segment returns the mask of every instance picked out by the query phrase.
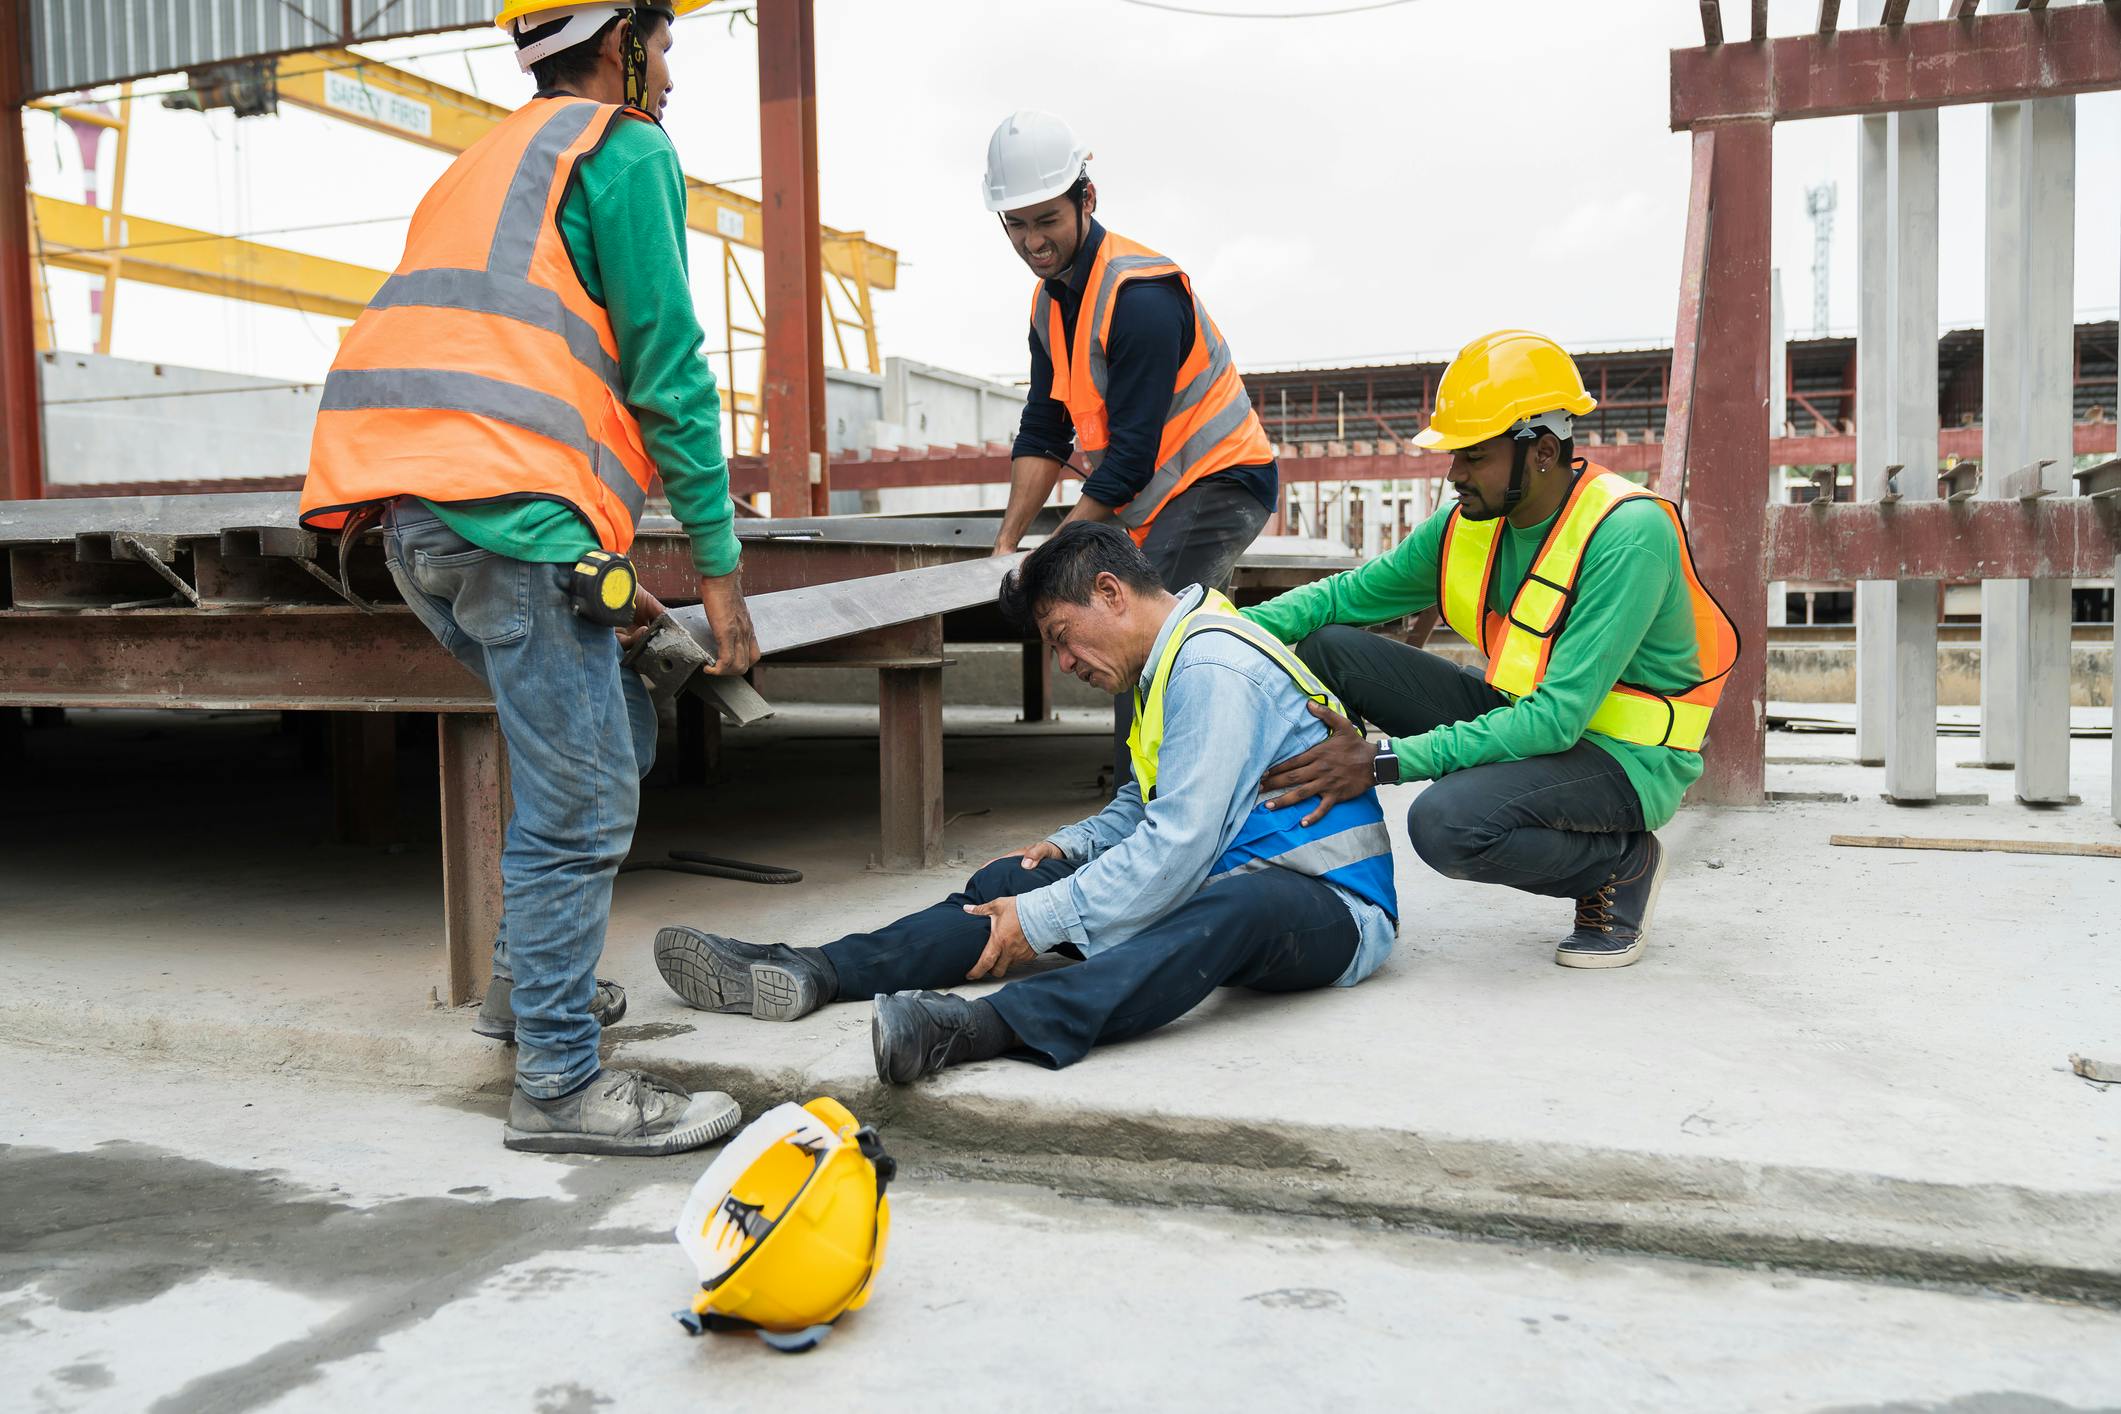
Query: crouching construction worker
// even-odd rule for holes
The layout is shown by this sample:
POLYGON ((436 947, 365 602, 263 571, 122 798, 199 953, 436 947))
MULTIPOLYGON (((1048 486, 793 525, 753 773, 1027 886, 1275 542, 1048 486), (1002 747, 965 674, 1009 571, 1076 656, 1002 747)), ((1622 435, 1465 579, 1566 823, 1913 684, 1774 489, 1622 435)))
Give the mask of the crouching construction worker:
MULTIPOLYGON (((1279 489, 1274 453, 1220 332, 1178 264, 1094 221, 1098 194, 1085 166, 1092 155, 1061 118, 1023 110, 998 126, 989 144, 983 197, 1022 260, 1038 278, 1031 309, 1029 390, 1013 452, 1012 491, 994 553, 1014 553, 1078 445, 1091 469, 1069 520, 1116 520, 1139 545, 1169 591, 1195 583, 1217 593, 1227 589, 1236 563, 1271 515, 1279 489)), ((1126 780, 1129 697, 1115 699, 1115 775, 1126 780)))
POLYGON ((1734 626, 1699 581, 1676 506, 1574 455, 1573 420, 1595 407, 1570 356, 1548 338, 1511 329, 1469 343, 1445 371, 1421 446, 1453 453, 1448 478, 1458 497, 1384 557, 1245 610, 1246 617, 1287 643, 1353 710, 1388 734, 1381 744, 1322 709, 1332 735, 1264 776, 1276 809, 1362 798, 1374 783, 1434 780, 1409 809, 1410 843, 1442 874, 1575 900, 1574 926, 1557 948, 1556 962, 1578 968, 1623 967, 1639 959, 1667 859, 1653 831, 1671 819, 1687 787, 1699 777, 1707 721, 1739 649, 1734 626), (1489 658, 1484 675, 1357 626, 1393 621, 1440 603, 1444 620, 1489 658))
POLYGON ((1114 526, 1071 524, 1030 554, 1002 589, 1003 612, 1038 632, 1065 670, 1106 692, 1128 691, 1136 709, 1129 741, 1135 775, 1101 813, 979 870, 962 891, 926 910, 816 948, 743 942, 679 926, 658 933, 657 965, 679 995, 695 1007, 789 1021, 833 1001, 873 999, 872 1036, 878 1078, 902 1084, 947 1066, 1019 1052, 1058 1068, 1081 1060, 1093 1045, 1136 1036, 1181 1017, 1222 985, 1279 993, 1360 982, 1381 964, 1394 942, 1397 912, 1389 839, 1375 794, 1366 788, 1305 820, 1260 809, 1259 779, 1272 764, 1317 743, 1325 731, 1305 707, 1334 700, 1297 658, 1200 585, 1169 594, 1138 547, 1114 526), (1012 967, 1053 951, 1084 960, 1013 982, 979 1001, 928 989, 1004 977, 1012 967))
MULTIPOLYGON (((414 614, 491 690, 509 754, 513 801, 503 854, 504 914, 477 1031, 517 1043, 517 1074, 505 1144, 539 1151, 644 1154, 696 1148, 724 1136, 739 1118, 728 1096, 687 1093, 646 1073, 599 1069, 599 1028, 624 1012, 624 993, 597 978, 614 878, 636 825, 639 783, 654 755, 656 717, 640 680, 622 669, 615 621, 627 602, 593 605, 575 595, 584 556, 625 554, 656 474, 689 538, 722 673, 743 673, 757 653, 742 595, 715 391, 686 284, 684 176, 659 120, 671 86, 666 58, 675 17, 703 0, 629 4, 510 0, 499 15, 538 94, 458 158, 416 208, 403 260, 347 335, 324 388, 301 507, 303 525, 352 534, 380 516, 390 571, 414 614)), ((635 622, 649 623, 661 607, 642 592, 635 622)))

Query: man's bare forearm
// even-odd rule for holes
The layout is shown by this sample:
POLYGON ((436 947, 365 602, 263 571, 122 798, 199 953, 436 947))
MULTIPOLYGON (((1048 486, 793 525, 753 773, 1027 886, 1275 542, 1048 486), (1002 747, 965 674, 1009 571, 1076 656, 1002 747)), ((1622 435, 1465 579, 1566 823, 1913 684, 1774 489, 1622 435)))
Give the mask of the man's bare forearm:
POLYGON ((1063 463, 1053 458, 1033 455, 1014 458, 1012 465, 1012 487, 1009 501, 994 548, 996 554, 1013 554, 1041 508, 1053 492, 1064 469, 1063 463))

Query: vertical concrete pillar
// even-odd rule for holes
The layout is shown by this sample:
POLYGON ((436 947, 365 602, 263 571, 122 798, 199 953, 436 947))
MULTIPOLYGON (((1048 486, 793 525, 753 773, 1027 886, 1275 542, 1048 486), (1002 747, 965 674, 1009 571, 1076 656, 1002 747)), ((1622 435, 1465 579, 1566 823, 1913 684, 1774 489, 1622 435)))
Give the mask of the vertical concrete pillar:
MULTIPOLYGON (((1896 485, 1903 501, 1935 499, 1939 456, 1938 344, 1939 124, 1935 110, 1901 112, 1888 116, 1887 282, 1891 403, 1890 441, 1892 462, 1901 466, 1896 485)), ((1936 738, 1938 586, 1935 580, 1903 580, 1894 584, 1892 670, 1887 684, 1885 796, 1898 803, 1928 803, 1936 797, 1936 738)), ((1935 0, 1913 0, 1908 19, 1935 19, 1935 0)))
MULTIPOLYGON (((1886 466, 1891 459, 1889 435, 1892 403, 1888 351, 1890 301, 1887 296, 1890 118, 1879 116, 1859 118, 1858 222, 1859 306, 1856 362, 1857 416, 1856 496, 1859 501, 1876 502, 1886 490, 1886 466)), ((1889 582, 1867 581, 1856 583, 1857 758, 1864 765, 1883 765, 1886 757, 1886 712, 1893 647, 1893 586, 1889 582)), ((1880 0, 1866 0, 1864 24, 1876 24, 1880 0)))
MULTIPOLYGON (((2071 491, 2075 363, 2074 358, 2075 100, 2064 97, 2023 104, 2024 169, 2025 295, 2024 391, 2027 461, 2052 460, 2042 476, 2049 492, 2071 491)), ((2029 582, 2014 661, 2017 699, 2016 794, 2027 803, 2059 804, 2069 800, 2070 581, 2059 579, 2029 582)))
MULTIPOLYGON (((2027 462, 2024 390, 2025 318, 2027 250, 2023 105, 2013 103, 1990 105, 1986 205, 1986 262, 1983 364, 1983 499, 2005 496, 2007 476, 2027 462)), ((1981 664, 1981 762, 1993 768, 2009 767, 2016 761, 2019 707, 2017 679, 2020 623, 2026 611, 2026 582, 1993 578, 1982 583, 1981 664)))

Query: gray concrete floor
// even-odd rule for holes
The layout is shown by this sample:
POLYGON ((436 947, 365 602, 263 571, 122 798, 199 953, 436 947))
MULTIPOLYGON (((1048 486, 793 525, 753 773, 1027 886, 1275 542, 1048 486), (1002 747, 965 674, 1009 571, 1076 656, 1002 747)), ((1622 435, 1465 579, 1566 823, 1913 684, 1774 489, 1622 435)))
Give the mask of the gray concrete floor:
MULTIPOLYGON (((870 1074, 865 1006, 840 1006, 789 1027, 688 1012, 660 986, 648 950, 659 923, 689 920, 757 939, 812 943, 931 902, 980 862, 1093 809, 1106 740, 1096 713, 1029 730, 994 712, 952 711, 946 782, 950 865, 918 874, 876 872, 874 710, 808 709, 729 739, 728 780, 712 788, 651 790, 638 856, 683 846, 803 868, 806 882, 784 890, 656 872, 621 877, 603 969, 633 993, 611 1053, 763 1104, 833 1092, 917 1163, 893 1270, 911 1292, 865 1316, 862 1364, 906 1388, 936 1361, 965 1376, 935 1407, 1079 1389, 1071 1408, 1141 1404, 1143 1372, 1167 1372, 1156 1402, 1292 1403, 1329 1387, 1366 1404, 1434 1386, 1432 1407, 1925 1408, 1999 1389, 2085 1406, 2121 1401, 2121 1375, 2091 1359, 2121 1348, 2107 1319, 2071 1307, 1660 1263, 1635 1250, 2121 1301, 2121 1095, 2068 1074, 2070 1052, 2121 1060, 2121 870, 2105 859, 1835 849, 1834 832, 2111 841, 2105 740, 2075 743, 2076 806, 2034 812, 2010 801, 2008 774, 1970 771, 1971 740, 1940 741, 1940 783, 1991 802, 1896 810, 1843 736, 1770 736, 1772 787, 1830 797, 1752 810, 1687 809, 1664 836, 1675 857, 1648 959, 1620 973, 1573 973, 1550 962, 1566 904, 1437 879, 1399 843, 1404 922, 1393 961, 1363 987, 1284 999, 1222 995, 1176 1026, 1058 1073, 1001 1061, 888 1092, 870 1074), (1399 1236, 1379 1220, 1605 1249, 1590 1258, 1399 1236)), ((2 1202, 0 1365, 57 1407, 137 1408, 190 1385, 195 1408, 269 1396, 320 1404, 582 1409, 662 1384, 731 1402, 716 1373, 742 1372, 740 1407, 794 1390, 805 1366, 661 1329, 685 1282, 666 1228, 696 1167, 529 1160, 497 1145, 508 1057, 431 999, 440 971, 431 769, 407 751, 400 848, 334 846, 323 778, 267 720, 109 715, 28 736, 25 765, 0 780, 0 1042, 18 1048, 0 1121, 0 1194, 143 1194, 159 1205, 137 1260, 104 1208, 30 1227, 49 1203, 2 1202), (558 1378, 507 1361, 573 1321, 603 1341, 558 1378), (352 1228, 333 1202, 393 1221, 352 1228)))
POLYGON ((688 1300, 692 1276, 668 1229, 704 1159, 605 1161, 508 1155, 493 1143, 494 1109, 315 1079, 226 1080, 158 1064, 0 1050, 12 1098, 0 1132, 0 1383, 10 1408, 38 1411, 465 1410, 794 1409, 847 1400, 875 1410, 1331 1409, 1756 1411, 1765 1409, 2036 1414, 2121 1406, 2121 1314, 2065 1304, 1428 1236, 1367 1224, 1112 1204, 1026 1186, 956 1182, 915 1171, 895 1194, 892 1250, 874 1300, 809 1357, 780 1357, 742 1336, 688 1339, 667 1314, 688 1300))

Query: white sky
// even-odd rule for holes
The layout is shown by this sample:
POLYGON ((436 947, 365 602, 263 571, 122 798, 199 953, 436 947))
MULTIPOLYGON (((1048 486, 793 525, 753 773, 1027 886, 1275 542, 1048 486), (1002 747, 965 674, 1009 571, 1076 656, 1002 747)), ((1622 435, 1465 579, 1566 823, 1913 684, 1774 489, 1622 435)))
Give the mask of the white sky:
MULTIPOLYGON (((1194 19, 1109 0, 817 0, 823 216, 901 251, 901 286, 877 300, 884 352, 997 376, 1021 376, 1030 283, 976 193, 987 133, 1014 107, 1045 107, 1068 117, 1093 145, 1103 216, 1113 228, 1167 252, 1191 272, 1245 368, 1442 354, 1488 328, 1527 324, 1576 345, 1664 344, 1671 339, 1688 174, 1687 137, 1667 131, 1668 49, 1700 42, 1694 0, 1426 0, 1375 13, 1295 21, 1194 19)), ((444 156, 295 110, 251 121, 168 111, 140 102, 126 205, 140 214, 233 234, 406 215, 446 162, 444 156)), ((337 343, 336 321, 129 284, 121 288, 114 352, 124 356, 307 380, 321 376, 337 343)), ((680 25, 668 126, 690 173, 756 193, 759 173, 755 33, 714 13, 680 25)), ((1812 237, 1804 186, 1836 180, 1842 205, 1831 279, 1834 327, 1852 329, 1855 312, 1855 119, 1786 125, 1777 134, 1774 233, 1792 336, 1810 333, 1812 237)), ((2121 94, 2078 99, 2077 303, 2081 317, 2112 317, 2121 292, 2121 94)), ((1941 311, 1948 326, 1980 323, 1986 115, 1961 107, 1942 117, 1941 311)), ((384 268, 396 263, 405 227, 399 222, 260 236, 259 240, 384 268)), ((507 51, 488 49, 409 61, 430 76, 511 104, 529 92, 507 51)), ((27 120, 34 186, 78 199, 83 175, 72 135, 41 114, 27 120)), ((718 247, 694 237, 694 288, 712 349, 723 343, 718 247)), ((87 277, 59 275, 52 293, 63 347, 88 348, 87 277)), ((1808 29, 1817 0, 1773 0, 1771 32, 1808 29)), ((485 32, 403 42, 378 54, 428 53, 496 38, 485 32)), ((1193 0, 1232 9, 1291 10, 1345 0, 1193 0)), ((1729 24, 1742 34, 1742 0, 1731 0, 1729 24)))

